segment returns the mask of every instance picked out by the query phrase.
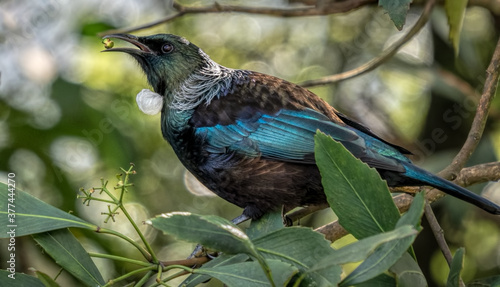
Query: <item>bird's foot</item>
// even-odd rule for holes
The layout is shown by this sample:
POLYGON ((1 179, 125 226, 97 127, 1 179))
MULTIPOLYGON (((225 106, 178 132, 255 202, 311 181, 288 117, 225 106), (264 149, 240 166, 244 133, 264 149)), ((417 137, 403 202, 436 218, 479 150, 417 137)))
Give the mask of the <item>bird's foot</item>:
MULTIPOLYGON (((210 252, 203 247, 202 245, 198 244, 197 245, 187 259, 189 259, 201 257, 205 256, 206 257, 210 260, 212 260, 218 257, 220 253, 218 252, 210 252)), ((201 266, 201 265, 196 264, 192 266, 191 267, 192 269, 197 268, 201 266)))
POLYGON ((202 245, 198 244, 197 245, 193 251, 192 252, 187 259, 191 259, 197 257, 201 257, 205 251, 202 245))
POLYGON ((285 214, 285 215, 282 216, 283 224, 286 228, 287 227, 293 226, 293 221, 289 216, 285 214))

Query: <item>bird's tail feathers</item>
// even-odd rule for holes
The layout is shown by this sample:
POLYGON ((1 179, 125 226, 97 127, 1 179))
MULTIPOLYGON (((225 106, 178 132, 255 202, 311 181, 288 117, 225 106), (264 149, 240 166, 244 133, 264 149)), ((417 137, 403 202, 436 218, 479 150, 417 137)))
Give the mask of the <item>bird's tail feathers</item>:
POLYGON ((476 194, 470 191, 451 182, 431 173, 412 164, 408 163, 402 163, 406 169, 405 175, 410 178, 420 181, 424 184, 434 187, 450 195, 475 205, 480 208, 490 213, 500 215, 500 206, 487 199, 476 194))

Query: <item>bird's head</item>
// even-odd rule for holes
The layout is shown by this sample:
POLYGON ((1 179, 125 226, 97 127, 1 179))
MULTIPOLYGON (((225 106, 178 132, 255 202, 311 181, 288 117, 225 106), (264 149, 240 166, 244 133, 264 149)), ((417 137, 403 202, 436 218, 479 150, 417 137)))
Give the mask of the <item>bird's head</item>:
POLYGON ((142 37, 126 34, 114 34, 103 37, 107 39, 113 38, 123 40, 136 46, 138 48, 129 48, 125 47, 111 48, 104 50, 106 52, 124 52, 134 57, 138 62, 146 75, 149 82, 157 93, 164 96, 177 88, 195 71, 203 66, 207 60, 198 47, 182 37, 170 34, 160 34, 142 37))

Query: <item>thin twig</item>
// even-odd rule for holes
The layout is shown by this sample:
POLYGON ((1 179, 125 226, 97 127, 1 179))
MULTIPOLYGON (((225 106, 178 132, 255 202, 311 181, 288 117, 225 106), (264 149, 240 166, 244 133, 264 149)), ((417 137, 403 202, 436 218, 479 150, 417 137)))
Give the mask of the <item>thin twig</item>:
POLYGON ((430 17, 433 8, 435 4, 435 0, 428 0, 419 19, 406 35, 401 38, 377 57, 358 67, 348 71, 338 74, 332 75, 317 79, 306 81, 298 84, 304 87, 309 87, 334 83, 337 82, 355 77, 373 70, 396 54, 398 50, 412 39, 425 25, 430 17))
POLYGON ((215 2, 214 4, 200 7, 190 7, 184 6, 174 1, 173 8, 178 11, 174 14, 170 15, 158 20, 145 24, 129 28, 109 30, 98 34, 101 37, 109 34, 122 33, 128 33, 145 29, 169 22, 173 20, 188 14, 202 14, 230 12, 265 15, 279 17, 292 17, 313 16, 326 15, 340 13, 344 13, 358 8, 364 5, 377 3, 373 0, 349 0, 336 2, 320 7, 311 6, 307 7, 287 8, 256 7, 242 6, 226 5, 215 2))
POLYGON ((426 201, 424 209, 426 218, 435 237, 438 244, 449 266, 451 266, 452 260, 452 255, 450 250, 447 244, 444 236, 444 232, 439 223, 428 201, 426 201))
POLYGON ((457 177, 458 173, 465 165, 467 161, 475 150, 482 136, 491 104, 496 92, 500 73, 500 39, 499 39, 493 55, 487 70, 487 77, 484 86, 483 92, 478 104, 478 105, 474 119, 466 141, 457 155, 456 155, 451 164, 438 174, 444 178, 453 179, 457 177))
POLYGON ((438 68, 436 72, 439 79, 445 82, 448 86, 453 88, 472 100, 476 103, 478 102, 481 95, 477 90, 473 88, 470 84, 455 74, 447 70, 440 68, 438 68))
MULTIPOLYGON (((453 257, 448 245, 444 236, 444 232, 439 223, 428 201, 426 201, 424 208, 424 213, 438 245, 442 252, 446 260, 449 267, 451 267, 453 257)), ((465 285, 462 279, 463 278, 459 278, 459 283, 460 287, 465 287, 465 285)))

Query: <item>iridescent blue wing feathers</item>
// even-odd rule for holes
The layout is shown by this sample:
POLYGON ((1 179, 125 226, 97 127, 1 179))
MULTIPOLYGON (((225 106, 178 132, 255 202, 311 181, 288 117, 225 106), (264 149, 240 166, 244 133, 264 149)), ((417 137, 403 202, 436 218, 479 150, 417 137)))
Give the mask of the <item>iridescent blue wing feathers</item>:
MULTIPOLYGON (((394 159, 407 160, 395 147, 358 130, 344 124, 334 113, 329 117, 317 110, 318 105, 308 105, 308 99, 311 95, 303 90, 299 93, 274 92, 268 88, 263 89, 260 85, 268 85, 269 78, 258 74, 252 78, 251 84, 242 84, 236 90, 240 92, 227 95, 222 98, 212 100, 210 104, 200 106, 194 111, 191 121, 196 128, 196 136, 203 137, 207 144, 207 150, 220 153, 230 152, 253 157, 261 157, 269 159, 306 164, 315 164, 314 155, 314 134, 320 130, 340 142, 357 157, 361 159, 373 167, 400 172, 404 171, 401 165, 394 159), (256 91, 261 93, 256 97, 256 91)), ((326 103, 321 103, 327 109, 326 103)), ((366 132, 372 133, 366 128, 366 132)))

